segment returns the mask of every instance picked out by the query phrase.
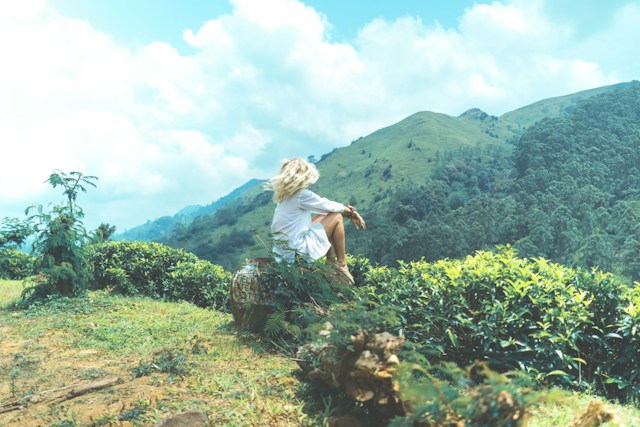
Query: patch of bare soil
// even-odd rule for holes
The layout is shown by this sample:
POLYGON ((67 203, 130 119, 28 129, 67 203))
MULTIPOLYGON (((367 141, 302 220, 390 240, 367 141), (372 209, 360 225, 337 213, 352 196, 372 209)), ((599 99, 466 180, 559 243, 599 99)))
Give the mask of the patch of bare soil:
POLYGON ((3 326, 3 336, 0 342, 0 426, 47 426, 56 425, 107 426, 149 425, 163 413, 157 414, 158 403, 168 399, 180 388, 180 384, 171 383, 165 374, 158 374, 151 377, 132 378, 131 370, 140 363, 140 359, 130 358, 112 359, 94 349, 72 349, 63 347, 59 334, 53 333, 36 339, 21 339, 8 328, 3 326), (77 397, 68 391, 70 385, 73 390, 117 377, 118 381, 113 385, 86 391, 77 397), (50 401, 57 394, 62 396, 50 401))

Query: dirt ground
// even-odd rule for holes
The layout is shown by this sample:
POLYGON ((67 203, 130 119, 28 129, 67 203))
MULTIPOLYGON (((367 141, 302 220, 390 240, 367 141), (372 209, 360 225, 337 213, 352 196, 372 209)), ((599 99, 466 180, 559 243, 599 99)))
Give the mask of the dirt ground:
POLYGON ((67 349, 59 344, 59 338, 55 333, 36 339, 19 339, 8 326, 1 326, 0 331, 0 367, 3 371, 3 380, 0 384, 0 413, 7 403, 73 384, 86 384, 107 378, 118 377, 119 381, 116 385, 57 403, 43 403, 26 405, 20 409, 0 414, 0 426, 93 426, 105 425, 114 426, 147 425, 163 415, 156 412, 160 402, 171 398, 170 394, 175 394, 180 385, 167 380, 167 374, 158 374, 153 377, 132 378, 131 371, 141 360, 132 358, 109 359, 91 349, 67 349))

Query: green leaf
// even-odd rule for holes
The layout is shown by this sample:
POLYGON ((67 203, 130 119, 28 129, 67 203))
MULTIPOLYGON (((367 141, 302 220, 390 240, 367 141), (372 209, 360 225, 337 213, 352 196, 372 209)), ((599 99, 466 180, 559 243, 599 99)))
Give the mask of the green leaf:
POLYGON ((622 339, 624 338, 620 335, 616 333, 609 333, 605 335, 605 338, 613 338, 622 339))
POLYGON ((454 347, 457 348, 458 346, 458 341, 456 336, 454 335, 450 329, 447 329, 446 331, 451 342, 454 347))
POLYGON ((546 374, 545 377, 552 376, 556 376, 560 375, 565 376, 569 376, 569 374, 561 370, 555 370, 546 374))

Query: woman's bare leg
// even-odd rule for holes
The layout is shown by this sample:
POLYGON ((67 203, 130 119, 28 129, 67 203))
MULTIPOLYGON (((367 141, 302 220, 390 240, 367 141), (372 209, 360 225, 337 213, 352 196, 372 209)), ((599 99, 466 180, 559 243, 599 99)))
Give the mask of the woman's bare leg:
POLYGON ((328 237, 332 245, 327 254, 328 259, 334 252, 339 266, 343 266, 346 265, 346 246, 344 224, 342 214, 333 212, 322 216, 319 220, 323 226, 328 237))
MULTIPOLYGON (((326 262, 329 263, 333 263, 334 256, 333 243, 326 255, 326 262)), ((314 217, 312 221, 313 224, 320 222, 328 215, 326 214, 322 214, 314 217)), ((331 239, 329 235, 328 236, 330 241, 332 240, 331 239)), ((326 228, 325 231, 326 233, 326 228)))

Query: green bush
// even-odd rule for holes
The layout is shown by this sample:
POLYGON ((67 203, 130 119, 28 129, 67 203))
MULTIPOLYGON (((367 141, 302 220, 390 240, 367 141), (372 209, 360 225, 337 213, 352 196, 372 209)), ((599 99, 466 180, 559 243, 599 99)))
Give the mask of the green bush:
POLYGON ((85 247, 90 238, 82 222, 84 215, 83 211, 77 203, 77 196, 79 192, 86 192, 85 186, 95 186, 96 177, 77 172, 66 173, 61 171, 54 171, 46 182, 50 183, 53 188, 62 187, 66 203, 59 205, 55 205, 47 212, 42 205, 33 205, 27 208, 25 212, 28 216, 27 222, 35 235, 33 247, 38 256, 37 263, 38 272, 42 274, 42 279, 33 286, 23 291, 23 300, 32 301, 54 294, 69 295, 80 294, 88 288, 91 276, 86 258, 85 247))
POLYGON ((443 260, 432 263, 421 261, 400 265, 399 269, 371 266, 357 284, 359 298, 379 304, 399 307, 400 320, 394 332, 403 332, 408 339, 421 347, 421 352, 434 362, 453 361, 462 367, 479 361, 488 362, 492 368, 500 371, 521 370, 543 384, 554 383, 580 389, 595 389, 610 397, 626 398, 640 391, 640 347, 637 334, 640 317, 640 286, 630 287, 615 276, 597 271, 577 270, 555 264, 543 259, 520 259, 511 247, 504 247, 495 252, 480 252, 461 260, 443 260))
POLYGON ((4 249, 0 249, 0 279, 20 280, 34 274, 35 270, 35 258, 28 254, 12 248, 6 248, 4 249))
POLYGON ((228 292, 231 275, 221 267, 199 259, 195 255, 154 242, 107 242, 91 246, 89 259, 93 267, 95 287, 101 289, 107 288, 128 295, 140 295, 172 301, 177 300, 185 300, 202 307, 213 307, 219 310, 227 310, 228 292))
POLYGON ((303 260, 297 260, 291 263, 273 261, 266 263, 261 275, 266 297, 269 302, 271 312, 267 317, 262 332, 272 340, 279 340, 282 345, 295 347, 304 336, 303 330, 309 326, 319 321, 327 314, 327 310, 332 304, 341 303, 352 297, 352 291, 341 279, 335 269, 321 261, 309 263, 303 260))

